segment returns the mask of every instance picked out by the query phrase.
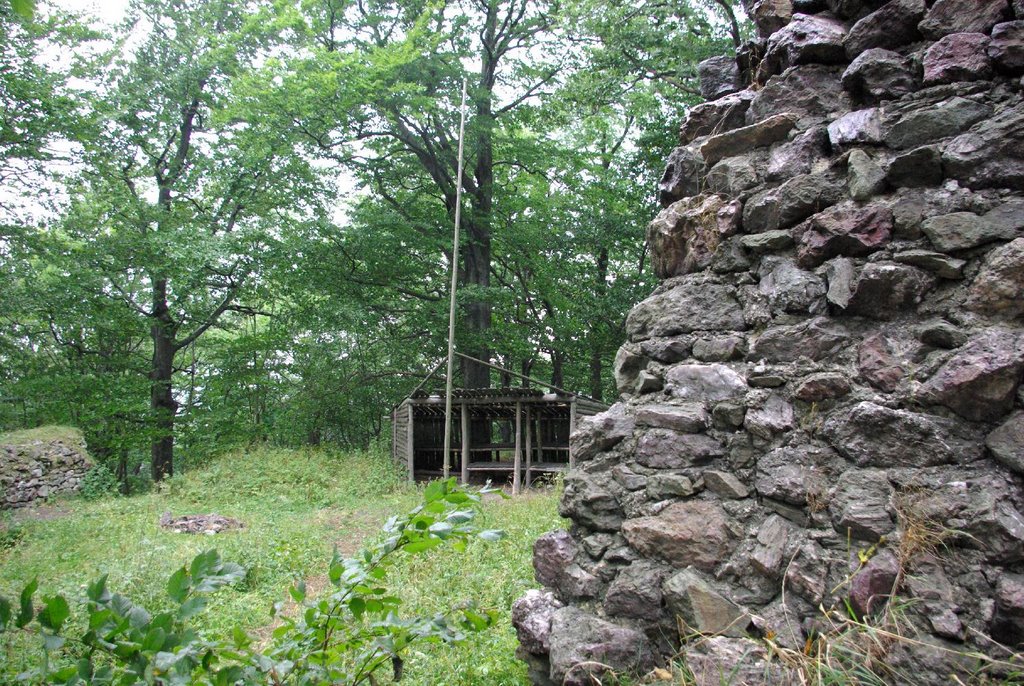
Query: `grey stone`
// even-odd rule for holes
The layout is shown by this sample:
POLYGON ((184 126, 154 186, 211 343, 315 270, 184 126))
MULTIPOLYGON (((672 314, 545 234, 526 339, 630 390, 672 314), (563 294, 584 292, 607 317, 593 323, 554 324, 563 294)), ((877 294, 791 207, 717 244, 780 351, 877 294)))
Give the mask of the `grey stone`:
POLYGON ((893 392, 903 379, 905 372, 899 361, 894 354, 888 338, 881 334, 875 334, 862 342, 858 349, 858 371, 871 385, 880 390, 886 392, 893 392))
POLYGON ((673 367, 667 372, 668 390, 672 396, 685 400, 712 403, 741 396, 748 390, 745 378, 732 368, 721 364, 681 364, 673 367))
POLYGON ((1012 75, 1019 75, 1024 73, 1024 21, 1019 20, 997 24, 993 29, 987 52, 997 71, 1012 75))
POLYGON ((967 334, 953 324, 943 320, 932 320, 921 325, 918 330, 918 336, 922 343, 944 349, 953 349, 963 345, 968 339, 967 334))
POLYGON ((777 252, 785 249, 789 247, 794 243, 791 231, 782 229, 753 234, 740 236, 739 238, 741 245, 748 250, 755 253, 777 252))
POLYGON ((873 48, 896 49, 914 41, 920 36, 917 26, 927 10, 924 0, 893 0, 858 21, 850 29, 844 41, 847 55, 851 60, 867 50, 873 48))
POLYGON ((602 532, 583 537, 580 541, 584 550, 593 559, 599 559, 608 548, 615 543, 617 536, 612 534, 602 532))
POLYGON ((828 285, 826 297, 829 302, 841 308, 845 309, 848 305, 853 293, 853 288, 856 276, 856 271, 852 261, 842 257, 838 257, 825 262, 824 269, 828 285))
POLYGON ((891 240, 893 225, 893 215, 890 209, 881 205, 856 206, 843 204, 828 209, 815 215, 802 227, 797 258, 800 265, 806 267, 815 267, 834 257, 841 256, 864 256, 880 249, 891 240))
POLYGON ((981 457, 981 446, 973 432, 954 420, 902 410, 896 410, 865 401, 859 403, 848 411, 833 414, 823 425, 820 434, 840 454, 862 467, 927 467, 945 464, 966 464, 981 457))
POLYGON ((696 331, 738 331, 746 328, 742 307, 737 300, 734 287, 717 284, 702 284, 696 288, 690 287, 688 283, 684 282, 667 291, 651 296, 632 309, 627 318, 626 329, 630 339, 636 341, 654 337, 665 337, 696 331))
POLYGON ((648 362, 647 358, 636 351, 635 346, 627 344, 620 347, 613 361, 613 375, 618 393, 626 393, 632 390, 640 373, 646 366, 648 362))
POLYGON ((550 644, 551 620, 554 612, 564 605, 549 591, 530 589, 522 596, 513 602, 511 620, 516 630, 519 643, 526 651, 538 655, 548 654, 550 644))
POLYGON ((787 180, 796 176, 811 172, 813 164, 817 161, 828 156, 830 150, 827 127, 823 126, 815 126, 798 135, 791 141, 774 147, 770 154, 766 171, 767 178, 773 180, 787 180))
POLYGON ((751 18, 757 27, 760 35, 766 38, 783 28, 793 17, 793 7, 792 0, 756 0, 752 4, 751 18))
POLYGON ((724 158, 749 152, 753 148, 770 145, 786 139, 787 135, 797 124, 797 114, 781 113, 758 121, 750 125, 712 136, 699 147, 706 164, 710 167, 724 158))
POLYGON ((698 72, 701 95, 704 100, 714 100, 723 96, 739 91, 742 87, 739 68, 735 58, 727 56, 717 56, 701 61, 698 65, 698 72))
POLYGON ((790 541, 794 534, 792 524, 778 515, 770 515, 758 528, 756 538, 757 544, 751 556, 750 560, 755 569, 764 575, 774 579, 779 578, 783 571, 783 567, 788 557, 788 548, 790 541))
POLYGON ((746 409, 745 405, 739 401, 724 401, 716 404, 712 411, 712 416, 716 427, 723 428, 735 428, 742 425, 745 417, 746 409))
POLYGON ((701 183, 706 170, 703 158, 694 147, 676 147, 668 157, 665 170, 659 184, 659 199, 663 207, 667 207, 673 203, 685 198, 699 194, 701 190, 701 183))
POLYGON ((643 517, 628 520, 622 524, 622 532, 631 547, 647 557, 657 558, 678 566, 691 565, 701 571, 711 572, 726 559, 736 545, 736 539, 729 526, 726 513, 720 506, 712 502, 700 500, 688 500, 673 503, 655 516, 643 517))
POLYGON ((546 533, 536 540, 533 547, 533 563, 536 581, 548 587, 557 588, 562 577, 565 568, 574 563, 576 552, 576 543, 567 531, 559 530, 546 533))
POLYGON ((792 226, 822 209, 838 202, 844 193, 842 184, 824 174, 806 174, 794 177, 776 188, 766 190, 752 196, 744 205, 742 225, 746 232, 753 233, 782 229, 792 226))
POLYGON ((802 380, 793 393, 793 398, 806 402, 816 402, 841 397, 848 394, 851 389, 850 383, 845 375, 835 372, 823 372, 810 375, 802 380))
POLYGON ((627 490, 638 490, 646 487, 647 477, 636 473, 631 469, 625 465, 619 464, 612 468, 612 476, 614 480, 627 490))
POLYGON ((617 403, 604 412, 580 419, 575 430, 570 437, 570 443, 575 459, 582 461, 589 459, 600 453, 613 447, 627 437, 631 435, 635 426, 635 418, 625 412, 625 405, 617 403))
POLYGON ((607 487, 595 479, 569 473, 565 476, 563 493, 559 505, 559 514, 597 531, 617 531, 623 521, 623 513, 617 500, 607 487))
POLYGON ((664 385, 663 379, 656 374, 646 369, 639 371, 633 386, 633 391, 635 395, 641 395, 656 392, 662 390, 664 385))
POLYGON ((642 341, 641 350, 643 354, 659 362, 669 364, 677 362, 689 357, 692 345, 687 338, 669 338, 667 339, 655 339, 642 341))
POLYGON ((617 672, 636 673, 650 669, 654 663, 653 647, 642 632, 607 621, 585 611, 570 606, 558 609, 552 614, 550 637, 550 676, 553 681, 564 686, 587 686, 592 683, 591 673, 600 674, 609 669, 617 672))
POLYGON ((883 138, 882 123, 883 125, 882 114, 880 108, 868 108, 847 113, 830 123, 827 128, 831 145, 835 148, 857 144, 877 144, 882 142, 883 138))
POLYGON ((656 474, 648 477, 646 487, 647 493, 652 499, 659 500, 669 498, 693 496, 696 491, 692 482, 687 476, 675 474, 656 474))
POLYGON ((715 439, 703 434, 680 433, 665 429, 650 429, 641 436, 637 443, 635 458, 638 463, 647 467, 659 469, 680 469, 706 463, 725 454, 724 446, 715 439))
POLYGON ((682 275, 706 268, 710 265, 715 251, 722 240, 738 232, 740 217, 740 204, 723 196, 702 194, 684 199, 674 203, 660 212, 647 228, 647 241, 650 246, 652 267, 657 277, 664 278, 682 275))
POLYGON ((760 281, 759 290, 766 296, 773 311, 778 312, 820 314, 825 311, 825 299, 826 287, 823 279, 815 274, 801 269, 791 260, 782 260, 760 281))
POLYGON ((714 635, 744 636, 750 621, 749 616, 740 608, 717 592, 690 566, 663 581, 662 592, 669 610, 675 616, 683 620, 688 630, 681 631, 680 639, 693 632, 706 636, 714 635))
POLYGON ((771 686, 794 683, 798 683, 796 674, 789 674, 779 661, 770 659, 762 643, 751 639, 716 636, 687 645, 683 652, 683 658, 693 679, 692 686, 719 686, 730 683, 746 686, 771 686))
POLYGON ((863 52, 852 61, 842 76, 842 85, 856 100, 871 103, 898 98, 916 91, 920 86, 920 80, 910 60, 892 51, 880 48, 871 48, 863 52))
POLYGON ((943 253, 919 249, 897 252, 893 258, 896 262, 916 266, 932 273, 941 278, 954 280, 963 279, 963 269, 966 263, 964 260, 951 257, 943 253))
POLYGON ((764 359, 773 363, 793 362, 804 356, 812 360, 819 360, 834 354, 850 343, 850 336, 847 330, 837 323, 820 316, 802 324, 773 327, 767 330, 754 341, 748 359, 764 359))
POLYGON ((746 90, 719 99, 690 108, 680 130, 680 144, 686 145, 698 137, 707 135, 721 133, 747 124, 745 116, 755 95, 754 91, 746 90))
POLYGON ((734 499, 742 499, 748 497, 750 492, 748 487, 732 474, 728 472, 713 470, 707 470, 703 472, 703 476, 707 489, 723 498, 734 499))
POLYGON ((972 212, 956 212, 929 218, 922 223, 922 229, 937 249, 946 252, 964 250, 1000 240, 1011 240, 1017 237, 1019 229, 1024 228, 1024 204, 1014 202, 1005 204, 983 215, 979 215, 972 212))
POLYGON ((890 147, 897 149, 915 148, 934 141, 959 134, 978 122, 984 120, 992 115, 992 108, 984 104, 962 97, 953 97, 939 102, 932 106, 923 106, 917 103, 912 103, 903 108, 893 108, 887 111, 887 118, 884 128, 884 142, 890 147))
POLYGON ((884 189, 887 177, 886 173, 867 153, 860 149, 855 149, 850 152, 848 159, 848 186, 850 195, 854 200, 865 201, 880 193, 884 189))
POLYGON ((975 421, 992 421, 1007 413, 1012 408, 1024 367, 1024 341, 1018 332, 996 329, 976 336, 958 350, 919 390, 919 397, 926 403, 941 404, 967 419, 975 421))
POLYGON ((1008 15, 1010 9, 1006 0, 936 0, 919 25, 919 29, 926 39, 937 40, 948 35, 958 33, 987 33, 1008 15))
POLYGON ((705 183, 709 191, 731 198, 737 198, 743 195, 743 192, 757 185, 759 180, 757 166, 753 157, 748 154, 726 158, 716 163, 708 172, 705 178, 705 183))
POLYGON ((981 269, 971 285, 964 303, 966 309, 986 315, 1009 320, 1016 320, 1024 316, 1024 238, 1017 238, 1009 243, 993 250, 987 255, 981 269))
POLYGON ((803 129, 829 118, 834 113, 849 109, 849 97, 842 88, 839 79, 841 68, 824 65, 800 65, 786 70, 782 74, 771 77, 763 88, 759 90, 751 102, 746 114, 747 123, 752 124, 777 114, 792 113, 799 117, 798 124, 803 129))
POLYGON ((859 617, 865 617, 880 610, 896 592, 895 586, 900 574, 900 564, 890 550, 882 550, 872 557, 853 577, 850 584, 850 604, 859 617))
POLYGON ((604 601, 604 610, 607 615, 635 618, 651 618, 657 616, 660 611, 662 603, 662 581, 665 575, 664 567, 645 560, 639 560, 621 569, 615 579, 609 584, 604 601))
POLYGON ((696 340, 693 346, 693 356, 700 361, 709 362, 723 362, 743 357, 746 351, 745 340, 738 336, 726 336, 696 340))
POLYGON ((992 63, 987 54, 989 39, 984 33, 953 33, 940 39, 927 50, 924 57, 924 72, 923 81, 925 85, 929 85, 988 79, 992 73, 992 63))
POLYGON ((744 422, 744 428, 753 435, 769 440, 774 434, 790 430, 794 427, 795 418, 792 405, 778 394, 771 394, 762 407, 749 409, 746 414, 744 422))
POLYGON ((827 16, 799 14, 793 15, 791 20, 785 27, 769 36, 767 51, 764 59, 770 66, 773 73, 801 64, 837 64, 847 61, 843 45, 846 29, 842 21, 827 16))
POLYGON ((793 505, 804 506, 811 502, 818 503, 822 502, 828 490, 828 464, 837 460, 836 455, 827 449, 806 446, 778 448, 762 456, 757 463, 754 480, 754 487, 759 495, 793 505))
POLYGON ((717 274, 729 274, 747 271, 751 266, 749 257, 740 242, 743 237, 739 236, 733 236, 722 242, 717 249, 710 269, 717 274))
POLYGON ((830 493, 828 507, 834 529, 842 535, 860 540, 877 541, 892 531, 894 526, 889 503, 893 490, 885 476, 885 472, 878 470, 851 470, 840 475, 835 488, 830 493))
POLYGON ((957 137, 946 146, 943 153, 943 165, 947 176, 972 189, 998 187, 1024 189, 1024 106, 1018 105, 1002 112, 976 126, 969 132, 957 137))
POLYGON ((1001 424, 986 436, 985 444, 994 457, 1005 466, 1018 474, 1024 475, 1024 411, 1015 411, 1001 424))
POLYGON ((844 311, 846 314, 863 316, 881 320, 891 320, 910 310, 914 310, 928 292, 934 288, 936 281, 934 276, 915 267, 900 264, 868 263, 861 271, 855 284, 852 298, 844 311))
POLYGON ((829 589, 827 585, 829 566, 825 551, 817 544, 809 542, 801 547, 793 560, 792 564, 788 565, 785 575, 785 583, 787 588, 816 607, 822 603, 829 589))
POLYGON ((944 179, 941 164, 941 151, 935 146, 922 146, 904 154, 896 156, 890 164, 885 176, 885 180, 894 187, 917 187, 938 185, 944 179))
POLYGON ((641 426, 670 429, 686 433, 697 433, 705 431, 709 424, 709 416, 702 403, 684 403, 680 405, 657 404, 640 406, 636 411, 636 423, 641 426))
POLYGON ((1006 645, 1019 645, 1024 634, 1024 575, 1018 574, 1003 574, 996 585, 995 602, 995 611, 991 626, 992 637, 1006 645))

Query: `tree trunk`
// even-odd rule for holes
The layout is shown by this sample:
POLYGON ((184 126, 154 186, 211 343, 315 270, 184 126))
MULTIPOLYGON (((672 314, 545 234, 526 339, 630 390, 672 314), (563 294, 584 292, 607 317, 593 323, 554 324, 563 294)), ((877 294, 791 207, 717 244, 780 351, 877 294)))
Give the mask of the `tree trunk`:
POLYGON ((167 283, 165 279, 159 279, 154 282, 153 293, 153 323, 151 327, 151 334, 153 341, 153 352, 151 372, 151 410, 154 417, 155 431, 151 446, 151 473, 154 481, 161 481, 164 477, 173 475, 174 423, 178 403, 174 400, 172 382, 176 327, 170 315, 167 303, 167 283))
MULTIPOLYGON (((605 329, 603 322, 599 320, 593 323, 590 337, 591 347, 590 364, 590 396, 597 400, 603 400, 603 360, 602 351, 605 329)), ((607 289, 607 278, 609 259, 608 248, 602 248, 598 256, 595 284, 596 296, 599 303, 604 299, 607 289)))

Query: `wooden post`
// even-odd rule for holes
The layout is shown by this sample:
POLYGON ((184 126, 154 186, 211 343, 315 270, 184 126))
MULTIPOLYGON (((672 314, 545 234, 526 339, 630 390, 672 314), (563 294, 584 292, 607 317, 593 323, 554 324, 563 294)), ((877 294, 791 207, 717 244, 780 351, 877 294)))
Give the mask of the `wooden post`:
POLYGON ((515 428, 515 449, 513 465, 513 495, 519 495, 521 487, 520 480, 521 482, 522 448, 521 442, 522 436, 522 405, 521 401, 516 401, 515 428))
POLYGON ((409 479, 409 483, 414 483, 414 418, 412 402, 408 400, 407 411, 408 417, 406 456, 409 479))
POLYGON ((574 396, 570 403, 569 435, 569 468, 573 469, 575 465, 575 457, 573 453, 571 439, 571 435, 576 426, 577 418, 576 398, 574 396))
POLYGON ((525 437, 525 451, 526 461, 525 484, 526 488, 530 488, 532 480, 531 476, 532 462, 532 433, 533 418, 530 406, 526 406, 525 437))
POLYGON ((537 445, 537 463, 544 463, 543 452, 543 416, 538 416, 537 421, 537 435, 536 439, 537 445))
POLYGON ((461 482, 463 485, 468 484, 470 452, 470 427, 468 406, 464 399, 461 405, 461 432, 462 436, 461 449, 461 482))

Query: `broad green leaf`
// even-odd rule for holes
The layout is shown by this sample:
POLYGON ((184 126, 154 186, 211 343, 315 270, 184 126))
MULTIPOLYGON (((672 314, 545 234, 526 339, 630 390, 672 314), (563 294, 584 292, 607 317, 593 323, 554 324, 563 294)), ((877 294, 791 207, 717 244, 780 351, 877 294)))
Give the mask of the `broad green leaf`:
POLYGON ((31 622, 34 616, 34 611, 32 599, 35 593, 38 589, 38 579, 33 579, 22 591, 20 595, 19 612, 14 624, 19 628, 23 628, 31 622))
POLYGON ((173 573, 168 580, 167 591, 168 595, 175 601, 179 603, 183 602, 188 593, 190 586, 187 570, 183 567, 173 573))
POLYGON ((65 599, 61 595, 57 595, 45 600, 44 606, 38 617, 39 623, 44 627, 54 632, 59 632, 64 623, 70 614, 70 609, 65 599))
POLYGON ((485 530, 478 533, 478 537, 486 541, 493 542, 500 540, 505 537, 505 532, 500 530, 485 530))
POLYGON ((11 620, 12 614, 12 607, 10 601, 4 596, 0 595, 0 632, 5 631, 11 620))
POLYGON ((36 0, 11 0, 11 6, 14 12, 27 20, 32 20, 34 16, 36 0))

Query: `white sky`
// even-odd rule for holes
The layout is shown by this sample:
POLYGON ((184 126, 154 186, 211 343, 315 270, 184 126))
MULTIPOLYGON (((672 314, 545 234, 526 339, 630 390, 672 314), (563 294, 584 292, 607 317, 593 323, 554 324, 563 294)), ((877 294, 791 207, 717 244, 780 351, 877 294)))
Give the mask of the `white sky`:
POLYGON ((122 19, 128 3, 127 0, 50 0, 49 4, 71 11, 88 14, 97 18, 102 22, 109 25, 115 24, 122 19))

